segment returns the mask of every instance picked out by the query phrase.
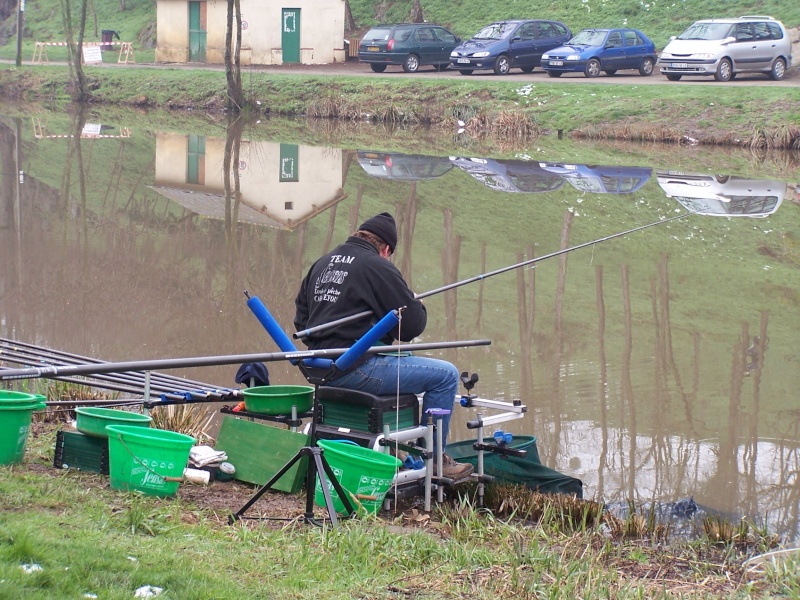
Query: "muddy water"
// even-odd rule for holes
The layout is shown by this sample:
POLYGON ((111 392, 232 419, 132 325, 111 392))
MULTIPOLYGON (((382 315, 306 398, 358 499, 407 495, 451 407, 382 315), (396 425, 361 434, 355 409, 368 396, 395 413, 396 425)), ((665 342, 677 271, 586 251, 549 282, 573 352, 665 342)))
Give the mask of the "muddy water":
MULTIPOLYGON (((361 141, 296 142, 320 137, 290 124, 285 138, 252 124, 226 131, 201 122, 133 127, 53 116, 0 119, 0 257, 0 335, 110 362, 276 351, 275 345, 245 305, 244 290, 257 295, 290 334, 294 296, 302 276, 317 257, 340 242, 367 217, 387 209, 397 218, 401 237, 394 261, 418 294, 466 280, 471 282, 426 298, 430 322, 420 342, 489 339, 492 345, 430 351, 480 378, 474 392, 484 398, 524 402, 525 417, 498 426, 517 435, 536 435, 542 463, 584 481, 584 495, 612 502, 670 502, 691 496, 708 511, 761 518, 787 538, 798 538, 800 418, 797 407, 800 285, 796 156, 760 160, 744 153, 665 153, 658 149, 533 145, 493 156, 459 140, 404 152, 383 152, 393 142, 383 130, 361 141), (525 266, 478 278, 523 262, 525 266)), ((235 365, 181 370, 172 373, 220 386, 234 387, 235 365)), ((305 383, 301 373, 286 362, 269 363, 273 383, 305 383)), ((477 410, 456 407, 450 440, 467 440, 475 434, 464 426, 477 410)))

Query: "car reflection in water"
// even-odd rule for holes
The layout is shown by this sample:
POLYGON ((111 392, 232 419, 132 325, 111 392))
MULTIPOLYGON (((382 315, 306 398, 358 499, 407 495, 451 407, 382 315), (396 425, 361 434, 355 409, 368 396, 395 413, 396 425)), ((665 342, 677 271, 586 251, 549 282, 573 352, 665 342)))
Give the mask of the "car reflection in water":
POLYGON ((761 218, 776 212, 786 194, 787 184, 779 181, 746 179, 734 176, 705 174, 676 171, 657 171, 657 181, 668 197, 673 198, 689 211, 708 216, 741 216, 761 218))
POLYGON ((437 178, 447 173, 453 168, 447 157, 441 157, 418 155, 408 155, 396 153, 388 153, 358 150, 357 155, 357 160, 366 173, 372 177, 404 181, 413 181, 437 178))
POLYGON ((535 193, 553 191, 562 187, 564 183, 563 177, 546 171, 534 162, 519 160, 497 160, 482 158, 450 157, 450 161, 453 165, 457 166, 491 189, 504 192, 535 193))
POLYGON ((652 169, 643 167, 627 166, 602 166, 579 164, 570 164, 551 162, 541 162, 540 165, 543 169, 561 176, 577 189, 585 192, 596 193, 622 194, 634 192, 643 186, 650 178, 652 169))

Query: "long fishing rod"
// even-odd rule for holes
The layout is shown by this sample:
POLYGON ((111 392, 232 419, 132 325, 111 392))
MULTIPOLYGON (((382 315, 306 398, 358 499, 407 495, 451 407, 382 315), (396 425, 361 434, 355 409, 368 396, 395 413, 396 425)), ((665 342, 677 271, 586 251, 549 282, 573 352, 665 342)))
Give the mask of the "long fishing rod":
MULTIPOLYGON (((0 381, 60 376, 88 375, 89 374, 178 368, 199 367, 255 362, 270 362, 283 360, 294 361, 310 359, 339 357, 350 352, 351 348, 330 349, 216 356, 149 360, 95 364, 33 367, 0 370, 0 381)), ((363 354, 370 354, 391 352, 420 351, 448 348, 489 345, 492 341, 486 339, 446 342, 402 344, 390 346, 374 346, 363 350, 363 354)))
MULTIPOLYGON (((419 294, 415 294, 415 298, 421 299, 474 282, 483 280, 495 275, 503 273, 580 249, 645 229, 680 219, 696 213, 690 211, 683 214, 671 217, 597 239, 541 256, 529 259, 518 263, 447 285, 419 294)), ((370 316, 373 312, 368 310, 343 318, 296 332, 292 335, 296 339, 301 339, 323 330, 366 317, 370 316)))
MULTIPOLYGON (((51 356, 72 364, 100 363, 107 362, 98 359, 17 341, 5 338, 0 338, 0 356, 3 353, 2 346, 14 351, 29 351, 32 353, 41 353, 43 358, 51 356)), ((151 374, 151 381, 160 380, 165 382, 170 381, 174 382, 183 386, 198 387, 208 387, 204 383, 183 378, 172 375, 155 372, 151 374)), ((130 376, 138 376, 143 380, 145 373, 131 373, 130 376)))

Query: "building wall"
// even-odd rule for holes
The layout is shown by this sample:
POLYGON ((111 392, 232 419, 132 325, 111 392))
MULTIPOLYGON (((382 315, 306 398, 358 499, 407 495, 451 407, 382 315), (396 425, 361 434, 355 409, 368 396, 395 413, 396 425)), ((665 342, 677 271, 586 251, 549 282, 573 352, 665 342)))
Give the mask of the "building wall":
MULTIPOLYGON (((240 55, 242 65, 266 65, 283 63, 281 47, 282 31, 282 8, 296 8, 301 10, 300 27, 300 62, 304 64, 324 64, 344 61, 346 57, 344 46, 344 0, 241 0, 242 20, 242 45, 240 55)), ((155 59, 159 62, 188 62, 188 2, 184 0, 157 0, 157 45, 155 59)), ((210 64, 224 64, 224 57, 227 2, 223 0, 207 0, 207 31, 206 62, 210 64)))

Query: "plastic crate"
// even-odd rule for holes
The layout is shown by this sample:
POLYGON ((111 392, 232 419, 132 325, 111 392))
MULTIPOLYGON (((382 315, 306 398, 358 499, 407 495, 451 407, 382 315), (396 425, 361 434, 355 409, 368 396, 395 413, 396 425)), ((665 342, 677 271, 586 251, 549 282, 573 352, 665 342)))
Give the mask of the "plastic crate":
POLYGON ((330 387, 319 387, 318 396, 321 409, 321 416, 319 423, 328 427, 343 428, 374 433, 383 433, 384 424, 388 424, 391 431, 419 426, 420 402, 415 394, 406 394, 398 396, 378 396, 355 390, 330 387))
POLYGON ((57 431, 53 465, 56 468, 65 468, 109 474, 109 458, 108 439, 89 436, 79 432, 63 431, 57 431))

